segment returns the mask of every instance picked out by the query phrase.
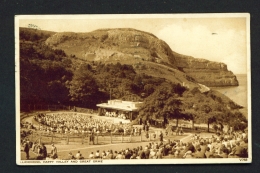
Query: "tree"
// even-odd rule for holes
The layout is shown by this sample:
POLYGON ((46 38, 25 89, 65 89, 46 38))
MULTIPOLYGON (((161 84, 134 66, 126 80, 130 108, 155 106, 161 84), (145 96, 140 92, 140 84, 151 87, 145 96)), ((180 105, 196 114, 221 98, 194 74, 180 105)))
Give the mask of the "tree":
POLYGON ((196 111, 194 110, 196 109, 185 109, 182 111, 182 115, 183 113, 187 118, 187 119, 192 121, 192 129, 194 129, 194 124, 198 116, 198 112, 196 111))
POLYGON ((143 105, 141 109, 140 108, 139 116, 142 116, 147 119, 152 118, 157 119, 161 118, 162 119, 175 119, 177 120, 177 124, 176 124, 178 127, 178 120, 180 119, 190 119, 190 116, 187 115, 182 113, 181 110, 182 101, 179 97, 179 93, 174 93, 176 85, 172 83, 168 82, 165 82, 158 86, 152 94, 146 98, 143 105))
POLYGON ((20 93, 21 105, 21 109, 23 109, 23 103, 24 105, 32 103, 37 103, 39 99, 39 95, 37 97, 37 94, 40 94, 42 93, 40 89, 40 84, 41 82, 38 77, 36 79, 35 76, 37 76, 42 73, 40 73, 40 67, 34 64, 30 63, 31 62, 27 59, 20 59, 20 93))
POLYGON ((176 126, 178 126, 179 119, 186 119, 186 114, 182 114, 181 111, 180 105, 182 105, 181 101, 178 98, 170 97, 165 101, 163 112, 163 114, 169 115, 167 117, 167 118, 172 119, 176 119, 176 126))
POLYGON ((67 88, 64 83, 61 82, 63 81, 57 80, 53 80, 47 83, 48 94, 47 97, 50 102, 55 103, 63 103, 68 101, 68 98, 69 92, 67 88))
POLYGON ((211 116, 213 117, 209 117, 207 123, 208 127, 207 130, 209 133, 209 125, 215 122, 216 122, 216 120, 215 116, 211 116))
POLYGON ((83 64, 75 71, 74 75, 70 84, 70 92, 71 100, 74 101, 80 102, 83 104, 90 103, 88 104, 93 104, 92 99, 98 91, 98 87, 91 71, 90 70, 90 66, 86 64, 83 64))
POLYGON ((202 105, 200 109, 201 113, 202 119, 206 120, 207 124, 207 130, 209 133, 209 128, 210 124, 214 123, 215 121, 216 123, 216 119, 214 111, 213 113, 211 107, 209 105, 205 104, 203 105, 202 105))

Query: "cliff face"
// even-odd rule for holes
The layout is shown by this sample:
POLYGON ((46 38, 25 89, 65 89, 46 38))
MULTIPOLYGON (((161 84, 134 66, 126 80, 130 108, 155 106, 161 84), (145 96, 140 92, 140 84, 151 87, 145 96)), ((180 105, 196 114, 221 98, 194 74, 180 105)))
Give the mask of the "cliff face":
POLYGON ((237 79, 235 75, 230 71, 228 71, 227 66, 226 64, 222 63, 209 61, 204 59, 199 59, 188 56, 181 55, 174 52, 176 59, 177 65, 180 70, 184 72, 188 75, 193 78, 198 82, 205 85, 210 86, 238 86, 239 84, 237 79))
POLYGON ((231 72, 227 70, 227 66, 222 63, 207 61, 209 60, 198 59, 173 52, 169 46, 163 41, 159 39, 155 36, 149 33, 133 29, 101 29, 87 33, 77 33, 69 32, 57 33, 48 38, 45 43, 51 47, 64 50, 69 55, 74 55, 79 58, 90 61, 101 61, 105 63, 117 62, 133 64, 146 61, 147 62, 153 62, 159 64, 163 64, 175 69, 178 69, 194 79, 193 81, 209 86, 234 86, 239 85, 235 75, 231 72))

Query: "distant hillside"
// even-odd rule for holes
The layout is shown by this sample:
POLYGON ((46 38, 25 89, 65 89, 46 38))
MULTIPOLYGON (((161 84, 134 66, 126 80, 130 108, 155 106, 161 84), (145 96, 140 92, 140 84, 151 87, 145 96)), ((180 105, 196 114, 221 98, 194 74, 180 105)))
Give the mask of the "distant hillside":
POLYGON ((116 60, 123 60, 132 61, 136 59, 140 59, 154 62, 159 61, 163 63, 166 63, 176 68, 175 58, 169 46, 163 41, 151 34, 144 32, 132 29, 104 29, 86 33, 75 33, 69 32, 57 33, 51 37, 46 40, 46 44, 65 51, 68 55, 72 54, 79 58, 88 60, 89 61, 99 61, 108 62, 116 60))
MULTIPOLYGON (((120 28, 116 29, 102 29, 91 32, 85 33, 63 32, 54 34, 46 40, 46 44, 56 49, 60 49, 64 50, 66 54, 75 56, 88 61, 101 61, 104 63, 114 63, 119 62, 129 64, 136 64, 140 63, 146 66, 147 62, 152 62, 152 63, 165 65, 170 68, 177 69, 185 73, 191 81, 196 81, 199 83, 209 86, 233 86, 238 84, 236 77, 232 72, 227 70, 227 66, 223 63, 213 62, 207 60, 199 59, 179 54, 171 50, 171 48, 164 41, 159 39, 155 36, 153 34, 133 29, 127 29, 120 28)), ((174 75, 179 72, 171 73, 169 70, 167 75, 174 75)), ((160 71, 162 66, 157 66, 156 69, 160 71)))

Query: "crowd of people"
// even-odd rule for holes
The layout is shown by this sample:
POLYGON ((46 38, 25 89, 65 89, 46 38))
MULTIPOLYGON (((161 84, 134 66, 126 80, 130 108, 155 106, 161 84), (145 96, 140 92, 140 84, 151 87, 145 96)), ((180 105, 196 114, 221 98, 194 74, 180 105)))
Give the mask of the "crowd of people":
POLYGON ((124 113, 119 113, 111 111, 110 113, 110 111, 106 111, 104 115, 107 117, 115 117, 123 119, 129 119, 128 115, 127 115, 124 113))
POLYGON ((245 132, 239 131, 241 132, 233 132, 232 134, 224 133, 219 133, 208 138, 202 137, 198 134, 193 135, 190 141, 184 144, 182 143, 178 143, 175 147, 174 153, 174 157, 191 158, 246 158, 248 155, 248 140, 247 135, 245 132))
MULTIPOLYGON (((57 159, 58 158, 58 154, 56 146, 53 144, 51 144, 51 150, 49 154, 48 155, 47 149, 44 143, 38 143, 30 141, 28 140, 30 139, 24 139, 22 142, 22 151, 25 152, 26 156, 26 159, 29 160, 30 158, 30 151, 34 153, 36 156, 35 158, 33 155, 33 159, 40 160, 45 160, 47 158, 53 159, 57 159)), ((32 160, 32 157, 31 158, 32 160)))
MULTIPOLYGON (((219 135, 213 135, 210 137, 202 137, 198 134, 194 134, 189 142, 175 141, 168 140, 164 142, 162 132, 160 133, 159 142, 152 142, 147 145, 143 146, 139 146, 132 148, 127 148, 119 150, 114 151, 110 149, 106 151, 102 151, 98 150, 95 152, 92 151, 88 156, 84 156, 84 154, 79 151, 74 155, 70 151, 67 157, 58 159, 68 160, 79 159, 161 159, 165 158, 172 159, 177 158, 175 159, 208 158, 244 158, 248 157, 248 140, 246 132, 233 132, 232 134, 228 134, 224 133, 219 135)), ((57 159, 58 155, 57 149, 52 143, 52 148, 50 154, 47 154, 47 150, 44 144, 38 144, 34 143, 32 144, 26 139, 23 144, 24 149, 23 150, 26 154, 26 158, 29 159, 29 149, 37 154, 36 159, 41 160, 48 158, 49 159, 57 159)))
MULTIPOLYGON (((158 141, 155 140, 147 145, 143 146, 139 146, 131 148, 127 148, 114 151, 110 149, 106 151, 91 151, 89 155, 85 155, 79 151, 74 155, 71 151, 66 158, 61 158, 66 160, 79 159, 152 159, 175 158, 180 159, 203 158, 244 158, 248 157, 248 137, 246 131, 233 131, 231 132, 219 132, 209 137, 204 137, 197 133, 193 134, 189 141, 185 142, 178 140, 164 140, 164 134, 161 132, 158 137, 158 141)), ((40 123, 39 129, 47 131, 67 134, 92 133, 103 133, 110 132, 114 133, 118 132, 123 134, 141 135, 142 131, 148 133, 150 125, 148 121, 142 123, 142 127, 134 127, 127 124, 115 124, 111 121, 100 119, 96 119, 90 116, 78 113, 52 113, 42 114, 34 115, 34 119, 40 123)), ((58 154, 57 149, 52 143, 52 148, 50 154, 47 154, 47 150, 44 144, 38 144, 30 142, 28 139, 22 141, 23 150, 26 154, 26 158, 29 159, 29 150, 37 154, 37 159, 40 160, 48 158, 53 159, 58 159, 58 154)), ((169 135, 169 133, 178 135, 182 135, 184 133, 182 127, 176 127, 170 126, 165 129, 165 136, 169 135)), ((31 127, 33 124, 26 124, 26 125, 31 127)))
POLYGON ((91 152, 88 156, 84 157, 83 155, 79 150, 75 156, 70 151, 67 158, 63 158, 66 160, 77 159, 161 159, 165 158, 172 159, 180 159, 205 158, 203 159, 212 158, 244 158, 248 157, 248 141, 247 134, 241 131, 239 132, 234 132, 230 134, 225 133, 211 136, 206 138, 202 137, 198 134, 194 134, 189 142, 185 143, 181 141, 170 141, 172 140, 163 141, 162 132, 158 142, 152 142, 147 145, 143 146, 138 146, 134 148, 128 148, 114 151, 112 150, 91 152))
MULTIPOLYGON (((239 132, 233 132, 232 134, 222 133, 224 134, 213 135, 210 137, 202 137, 198 134, 194 134, 189 141, 185 143, 181 141, 173 140, 163 140, 163 133, 161 132, 159 136, 159 141, 149 143, 148 145, 143 146, 139 146, 132 148, 127 148, 119 150, 114 151, 110 149, 106 151, 102 151, 98 150, 95 152, 92 151, 88 156, 84 156, 79 150, 74 156, 71 151, 66 158, 59 158, 60 159, 70 160, 75 159, 161 159, 165 158, 172 159, 177 158, 175 159, 208 158, 248 158, 248 141, 247 134, 241 131, 239 132)), ((41 160, 48 158, 49 159, 57 159, 58 155, 57 149, 52 143, 52 148, 50 154, 47 154, 47 150, 44 144, 40 144, 32 143, 25 139, 23 145, 23 150, 26 154, 26 158, 29 159, 29 150, 34 151, 37 155, 36 159, 41 160)))
POLYGON ((75 134, 96 133, 121 133, 125 135, 129 134, 136 135, 140 135, 142 129, 140 128, 134 127, 128 124, 117 124, 113 123, 113 121, 106 120, 93 118, 93 117, 78 113, 52 113, 48 114, 39 114, 34 116, 34 119, 40 123, 39 130, 43 130, 47 132, 55 132, 65 134, 75 134))
POLYGON ((183 135, 184 133, 184 129, 183 131, 182 124, 179 128, 178 126, 176 127, 172 126, 174 125, 169 125, 165 130, 166 135, 171 134, 172 136, 175 132, 176 136, 179 135, 183 135))

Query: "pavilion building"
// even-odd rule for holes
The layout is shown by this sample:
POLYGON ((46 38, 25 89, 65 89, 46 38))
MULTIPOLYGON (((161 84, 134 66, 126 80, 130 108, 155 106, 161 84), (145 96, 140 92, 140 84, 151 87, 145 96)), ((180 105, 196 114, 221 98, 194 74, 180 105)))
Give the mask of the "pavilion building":
POLYGON ((124 101, 120 100, 108 100, 108 102, 106 103, 97 104, 96 106, 98 107, 98 115, 101 116, 117 117, 119 118, 128 119, 131 121, 137 118, 140 107, 143 105, 143 102, 124 101))

